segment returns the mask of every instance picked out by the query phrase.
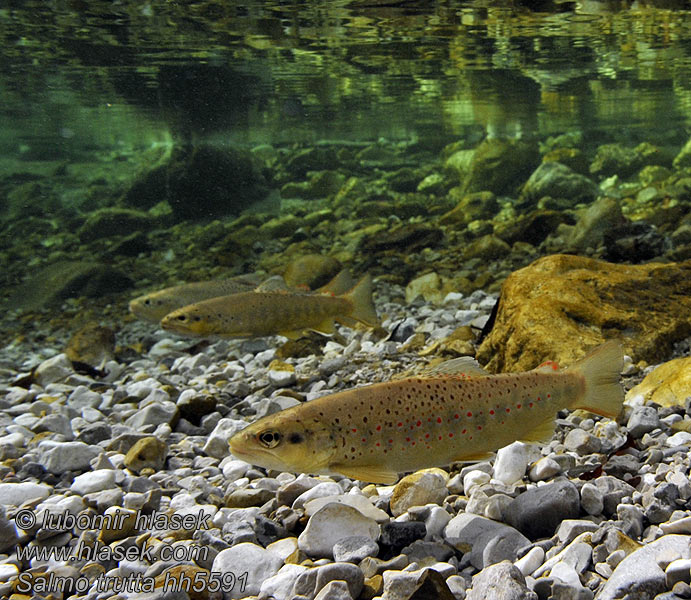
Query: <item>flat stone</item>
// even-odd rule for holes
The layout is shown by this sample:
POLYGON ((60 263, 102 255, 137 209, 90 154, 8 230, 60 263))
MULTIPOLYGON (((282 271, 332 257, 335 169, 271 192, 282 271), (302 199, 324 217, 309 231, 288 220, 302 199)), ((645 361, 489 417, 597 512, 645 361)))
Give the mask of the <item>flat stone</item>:
POLYGON ((167 424, 174 427, 179 418, 179 410, 176 404, 169 400, 156 400, 136 412, 136 413, 126 420, 125 424, 133 429, 138 430, 148 426, 157 426, 163 424, 167 424))
POLYGON ((530 540, 513 527, 476 515, 465 513, 460 513, 449 522, 444 531, 444 536, 447 542, 464 552, 470 552, 470 562, 476 569, 482 569, 490 564, 504 560, 514 561, 519 550, 530 544, 530 540), (485 552, 489 545, 492 552, 485 552))
POLYGON ((524 574, 508 560, 489 566, 473 577, 471 588, 466 592, 466 600, 487 600, 491 599, 512 600, 538 600, 538 595, 527 587, 524 574))
POLYGON ((632 496, 636 490, 629 484, 614 477, 605 475, 597 478, 591 481, 601 491, 603 499, 603 510, 605 515, 611 515, 616 514, 617 507, 624 496, 632 496))
POLYGON ((51 440, 45 440, 40 442, 38 447, 39 453, 39 461, 50 473, 59 474, 69 471, 83 471, 90 470, 90 461, 103 452, 103 449, 97 446, 91 446, 84 443, 76 441, 66 442, 58 442, 51 440))
POLYGON ((337 562, 344 562, 357 563, 366 557, 371 556, 376 556, 379 551, 379 545, 367 536, 351 536, 340 540, 334 545, 333 550, 334 560, 337 562))
POLYGON ((567 366, 582 357, 586 348, 592 348, 606 341, 601 331, 608 331, 608 337, 622 337, 625 352, 635 362, 645 360, 653 364, 665 359, 672 352, 674 343, 691 335, 691 327, 687 315, 691 313, 691 259, 681 263, 651 263, 640 265, 614 264, 579 256, 558 254, 541 258, 524 268, 510 274, 503 285, 494 327, 478 349, 476 359, 491 372, 510 372, 530 370, 549 358, 567 366))
POLYGON ((54 492, 50 486, 31 482, 22 482, 20 483, 0 483, 0 506, 21 506, 24 502, 37 499, 42 500, 49 497, 54 492))
POLYGON ((231 573, 236 577, 240 574, 247 574, 246 583, 244 591, 240 590, 241 586, 234 586, 232 590, 225 592, 228 598, 233 599, 256 595, 259 591, 263 582, 276 574, 282 566, 282 560, 267 550, 253 543, 245 542, 219 552, 213 562, 212 571, 220 573, 222 578, 225 573, 231 573))
POLYGON ((601 441, 595 436, 581 429, 576 428, 570 431, 567 435, 564 441, 565 447, 569 450, 577 453, 583 455, 599 452, 601 448, 601 441))
POLYGON ((352 494, 347 494, 331 495, 321 498, 317 498, 307 501, 304 505, 305 514, 309 516, 315 513, 323 506, 330 503, 339 503, 347 505, 357 509, 365 516, 373 519, 379 523, 389 522, 390 517, 386 512, 374 506, 368 497, 358 494, 352 494))
POLYGON ((355 536, 364 536, 376 541, 379 535, 379 526, 374 520, 364 516, 357 509, 341 504, 333 504, 326 505, 311 516, 305 529, 298 537, 298 547, 309 556, 333 558, 333 546, 344 538, 355 536))
POLYGON ((636 406, 632 411, 627 424, 627 428, 632 437, 637 439, 643 436, 643 434, 648 433, 660 427, 660 420, 656 409, 651 406, 636 406))
POLYGON ((116 471, 112 469, 100 469, 85 473, 76 477, 70 487, 72 491, 78 494, 83 495, 90 493, 116 488, 116 471))
POLYGON ((599 591, 597 596, 598 600, 617 600, 626 596, 634 597, 638 600, 651 600, 667 590, 665 572, 659 563, 671 564, 674 560, 691 558, 691 536, 671 534, 662 536, 630 554, 620 562, 610 577, 599 591))
POLYGON ((508 523, 532 539, 552 536, 556 528, 563 520, 578 517, 580 510, 580 498, 578 490, 571 482, 564 480, 538 487, 527 491, 520 495, 511 502, 505 510, 505 518, 508 523))

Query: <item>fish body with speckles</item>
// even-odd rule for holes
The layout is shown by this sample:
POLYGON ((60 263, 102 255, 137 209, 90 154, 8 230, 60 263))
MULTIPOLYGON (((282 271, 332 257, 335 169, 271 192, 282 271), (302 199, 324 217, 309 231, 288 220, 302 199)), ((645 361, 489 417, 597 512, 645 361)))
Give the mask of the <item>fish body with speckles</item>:
POLYGON ((624 392, 618 380, 624 360, 621 345, 610 340, 567 369, 562 370, 551 361, 529 372, 491 375, 463 359, 446 362, 425 375, 376 384, 328 395, 263 418, 234 435, 230 441, 231 454, 250 463, 275 470, 324 474, 335 473, 373 483, 394 483, 400 473, 458 462, 484 459, 492 452, 517 440, 547 442, 553 431, 558 410, 582 408, 603 416, 614 417, 619 413, 624 392))
POLYGON ((249 291, 257 287, 261 281, 254 275, 242 275, 233 278, 218 280, 194 282, 166 288, 139 297, 132 300, 129 305, 130 312, 141 319, 157 323, 167 314, 184 306, 215 297, 224 296, 249 291))
POLYGON ((329 290, 325 293, 312 293, 298 290, 280 289, 264 291, 259 290, 210 299, 181 308, 166 315, 161 321, 162 328, 180 335, 206 337, 255 337, 279 334, 294 338, 307 329, 333 334, 335 321, 352 327, 358 322, 370 326, 377 325, 377 316, 372 300, 372 278, 366 274, 349 292, 337 296, 329 290))

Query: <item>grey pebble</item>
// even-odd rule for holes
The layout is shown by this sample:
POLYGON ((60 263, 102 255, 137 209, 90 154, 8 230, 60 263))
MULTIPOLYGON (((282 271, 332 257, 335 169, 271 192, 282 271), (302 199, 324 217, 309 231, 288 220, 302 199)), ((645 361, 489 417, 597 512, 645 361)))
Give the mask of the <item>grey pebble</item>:
POLYGON ((487 600, 491 599, 512 600, 538 600, 538 595, 527 587, 525 578, 521 572, 507 560, 489 566, 473 577, 472 586, 466 593, 466 600, 487 600))
POLYGON ((362 561, 364 558, 376 556, 380 550, 378 544, 371 539, 365 536, 351 536, 340 540, 334 545, 333 550, 334 560, 337 562, 345 562, 354 563, 362 561))
POLYGON ((573 519, 579 516, 580 508, 580 498, 578 490, 574 484, 569 481, 562 480, 529 490, 520 495, 507 506, 504 514, 507 522, 529 538, 533 539, 552 536, 560 523, 566 519, 573 519))

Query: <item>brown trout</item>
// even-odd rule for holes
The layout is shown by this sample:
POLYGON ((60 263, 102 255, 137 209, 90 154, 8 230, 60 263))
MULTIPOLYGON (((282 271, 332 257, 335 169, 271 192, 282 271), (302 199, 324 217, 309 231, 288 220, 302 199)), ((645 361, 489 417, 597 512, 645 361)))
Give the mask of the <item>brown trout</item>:
POLYGON ((346 294, 338 295, 331 293, 314 293, 283 289, 267 291, 258 290, 207 300, 181 308, 166 315, 161 321, 161 328, 183 335, 207 337, 211 336, 230 337, 255 337, 279 334, 292 338, 297 337, 303 330, 310 329, 325 333, 333 333, 335 321, 352 327, 357 321, 373 327, 377 324, 376 312, 371 300, 372 278, 367 274, 355 287, 346 294))
POLYGON ((602 416, 614 417, 619 413, 624 395, 619 379, 624 360, 621 345, 613 340, 602 345, 568 368, 562 370, 551 360, 528 372, 490 375, 469 358, 448 361, 420 376, 366 386, 325 396, 260 419, 232 437, 229 442, 232 455, 253 464, 274 470, 323 474, 339 474, 369 482, 390 484, 397 481, 398 473, 445 465, 458 461, 476 461, 517 440, 544 442, 552 437, 556 413, 560 410, 581 408, 602 416))
POLYGON ((243 275, 227 279, 195 282, 167 288, 138 297, 130 302, 129 309, 134 315, 141 319, 157 323, 167 314, 181 307, 211 298, 249 291, 257 287, 261 280, 255 275, 243 275))

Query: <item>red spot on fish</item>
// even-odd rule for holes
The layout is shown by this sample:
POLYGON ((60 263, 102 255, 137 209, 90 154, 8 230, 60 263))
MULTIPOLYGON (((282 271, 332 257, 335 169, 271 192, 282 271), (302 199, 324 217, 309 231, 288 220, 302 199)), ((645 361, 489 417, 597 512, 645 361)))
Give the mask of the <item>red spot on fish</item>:
POLYGON ((454 433, 453 435, 453 433, 450 433, 448 434, 450 438, 453 438, 454 433))
POLYGON ((416 443, 415 441, 412 441, 412 442, 413 447, 416 443))
POLYGON ((430 434, 426 434, 425 437, 425 438, 429 438, 430 436, 430 434))
POLYGON ((507 413, 510 413, 510 408, 507 407, 506 410, 507 413))
POLYGON ((541 398, 539 397, 537 397, 537 401, 541 401, 541 398))
POLYGON ((533 408, 532 407, 534 406, 532 402, 530 402, 529 405, 529 407, 533 408))
POLYGON ((438 417, 437 419, 437 423, 442 423, 442 421, 441 417, 438 417))
POLYGON ((472 417, 472 412, 468 412, 467 415, 467 417, 472 417))
POLYGON ((355 433, 357 432, 357 429, 356 428, 352 428, 352 432, 355 433))
POLYGON ((380 445, 380 443, 378 442, 375 444, 378 448, 380 445))
POLYGON ((419 419, 416 423, 417 426, 420 427, 422 423, 419 419))
POLYGON ((366 438, 362 438, 361 440, 364 444, 366 442, 366 438))
POLYGON ((407 442, 410 442, 411 440, 408 436, 406 439, 407 442))
POLYGON ((521 403, 520 405, 519 403, 517 406, 517 409, 521 409, 522 407, 521 403))
POLYGON ((381 425, 378 425, 376 428, 377 431, 381 431, 381 425))
POLYGON ((390 439, 389 438, 388 443, 391 444, 393 443, 393 439, 390 439))
POLYGON ((478 426, 477 428, 480 432, 482 430, 482 426, 478 426))
POLYGON ((398 422, 398 427, 402 427, 403 425, 403 423, 402 422, 398 422))
POLYGON ((455 419, 459 419, 460 417, 460 416, 457 412, 454 416, 455 419))
POLYGON ((437 437, 439 438, 437 439, 442 440, 442 436, 441 435, 437 437))
POLYGON ((495 414, 494 410, 491 409, 489 412, 490 415, 494 415, 495 414))
POLYGON ((548 399, 551 398, 551 394, 547 394, 547 397, 548 399))

